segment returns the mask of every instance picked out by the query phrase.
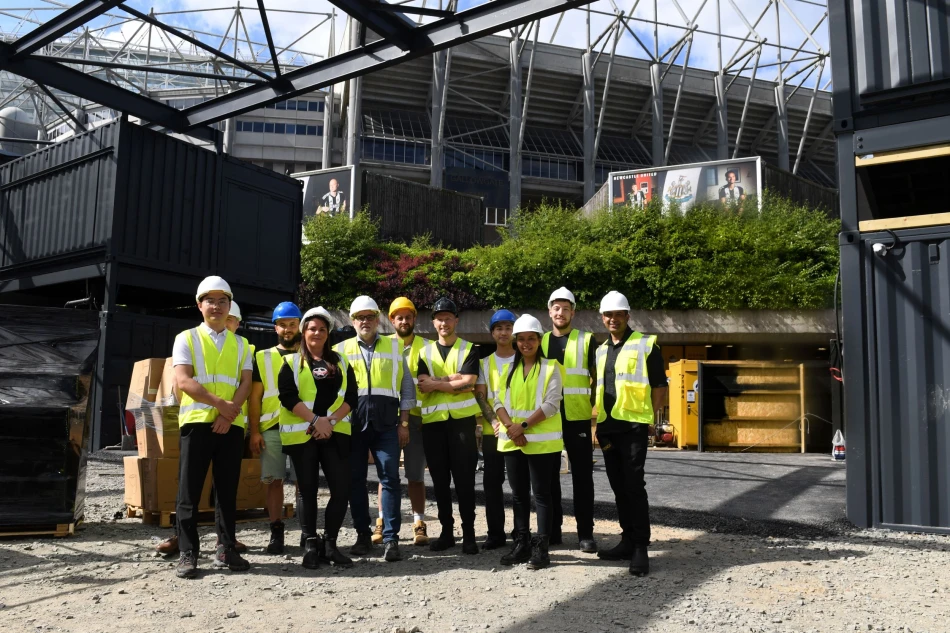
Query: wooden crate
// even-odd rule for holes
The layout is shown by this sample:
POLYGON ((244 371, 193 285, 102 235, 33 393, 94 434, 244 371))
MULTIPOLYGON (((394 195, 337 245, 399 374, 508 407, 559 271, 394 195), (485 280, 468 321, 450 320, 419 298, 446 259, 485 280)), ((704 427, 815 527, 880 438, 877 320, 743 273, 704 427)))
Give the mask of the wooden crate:
POLYGON ((76 522, 66 524, 58 524, 47 527, 29 528, 23 528, 15 526, 6 526, 0 527, 0 538, 9 538, 33 536, 51 536, 59 538, 74 535, 77 526, 76 522))
MULTIPOLYGON (((155 525, 164 528, 169 528, 174 524, 175 512, 171 511, 153 512, 134 506, 128 505, 126 511, 127 518, 142 518, 144 524, 155 525)), ((237 514, 237 523, 243 523, 267 520, 269 517, 266 509, 255 508, 251 509, 238 509, 237 514)), ((199 525, 213 525, 215 521, 215 515, 213 510, 209 511, 202 511, 198 513, 198 519, 199 525)), ((283 504, 281 519, 289 519, 294 517, 294 503, 283 504)))
POLYGON ((799 424, 773 420, 724 420, 720 422, 711 422, 704 425, 704 443, 719 450, 726 449, 732 450, 752 447, 770 450, 797 451, 800 445, 799 424))
POLYGON ((757 393, 753 392, 734 396, 725 396, 725 407, 727 416, 731 419, 739 418, 758 419, 782 419, 795 420, 800 414, 801 403, 798 393, 782 394, 757 393))

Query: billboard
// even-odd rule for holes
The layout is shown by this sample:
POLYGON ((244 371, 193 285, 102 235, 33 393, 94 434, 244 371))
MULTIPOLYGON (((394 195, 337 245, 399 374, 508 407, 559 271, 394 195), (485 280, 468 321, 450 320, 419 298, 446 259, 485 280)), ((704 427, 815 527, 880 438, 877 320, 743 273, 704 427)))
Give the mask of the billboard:
POLYGON ((636 208, 642 208, 655 199, 661 200, 665 209, 676 203, 683 212, 698 203, 716 201, 727 206, 742 206, 749 197, 755 197, 760 208, 761 158, 755 157, 742 159, 718 161, 618 172, 612 172, 609 177, 610 183, 610 207, 617 205, 629 205, 636 208))
POLYGON ((356 201, 354 196, 356 183, 353 166, 345 166, 321 170, 292 174, 292 177, 299 179, 304 185, 303 198, 303 222, 305 223, 316 214, 345 215, 352 218, 355 212, 356 201))

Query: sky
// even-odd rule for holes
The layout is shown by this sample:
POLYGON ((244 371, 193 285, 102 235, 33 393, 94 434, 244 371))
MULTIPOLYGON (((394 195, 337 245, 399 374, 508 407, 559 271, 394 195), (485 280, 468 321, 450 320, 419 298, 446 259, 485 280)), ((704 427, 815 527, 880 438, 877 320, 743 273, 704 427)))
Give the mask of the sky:
MULTIPOLYGON (((659 51, 661 55, 679 41, 688 25, 695 24, 699 29, 715 32, 717 20, 726 36, 746 37, 750 25, 767 9, 755 30, 757 35, 768 43, 763 50, 758 78, 772 80, 776 78, 777 49, 773 46, 781 35, 781 45, 794 49, 806 42, 801 62, 790 66, 790 73, 813 62, 818 49, 828 52, 827 18, 811 38, 806 35, 826 14, 823 0, 778 0, 778 21, 782 28, 777 30, 776 5, 768 0, 599 0, 590 5, 594 10, 612 14, 619 10, 634 17, 621 30, 617 45, 617 55, 648 58, 648 54, 630 33, 635 33, 652 55, 654 46, 653 19, 667 25, 658 27, 659 51)), ((304 63, 326 55, 330 44, 329 18, 316 13, 330 14, 334 7, 326 0, 312 0, 305 5, 308 14, 302 13, 300 0, 267 0, 268 16, 277 48, 283 48, 296 41, 292 48, 308 53, 303 57, 281 56, 284 63, 304 63)), ((129 0, 129 5, 145 13, 152 9, 157 13, 180 12, 157 16, 163 21, 176 27, 214 33, 219 37, 198 36, 218 47, 225 32, 230 34, 222 49, 233 54, 235 29, 233 23, 235 0, 129 0)), ((541 20, 539 40, 562 45, 585 49, 588 41, 588 12, 575 8, 562 20, 556 34, 557 15, 541 20)), ((252 0, 243 0, 242 17, 237 48, 240 57, 246 59, 254 55, 261 62, 270 56, 265 47, 257 45, 252 52, 245 41, 244 24, 253 41, 264 43, 265 39, 256 3, 252 0)), ((710 34, 695 33, 688 65, 713 70, 719 69, 719 38, 710 34)), ((594 40, 612 24, 613 16, 590 13, 590 38, 594 40)), ((115 26, 104 32, 109 39, 123 41, 134 36, 138 24, 132 22, 115 26)), ((725 36, 722 40, 722 62, 726 65, 737 50, 747 51, 750 46, 725 36)), ((52 7, 55 0, 0 0, 0 9, 16 7, 52 7)), ((335 49, 345 42, 346 16, 337 10, 335 49)), ((606 63, 613 41, 611 36, 602 38, 595 50, 605 50, 599 63, 606 63)), ((17 24, 14 18, 0 15, 0 28, 8 32, 17 24)), ((459 0, 459 10, 463 11, 489 0, 459 0)), ((831 75, 830 63, 824 68, 821 88, 825 87, 831 75)), ((686 51, 684 46, 676 56, 676 63, 684 64, 686 51)), ((39 11, 35 14, 47 20, 56 11, 39 11)), ((817 79, 817 69, 804 84, 810 88, 817 79)), ((101 16, 94 24, 100 26, 108 25, 110 18, 101 16)), ((439 7, 439 0, 427 0, 426 7, 439 7)), ((781 56, 786 62, 793 52, 785 49, 781 56)), ((412 0, 411 4, 420 5, 423 0, 412 0)), ((801 82, 805 72, 792 82, 801 82)), ((120 9, 112 14, 123 15, 120 9)), ((144 28, 137 37, 143 38, 144 28)))

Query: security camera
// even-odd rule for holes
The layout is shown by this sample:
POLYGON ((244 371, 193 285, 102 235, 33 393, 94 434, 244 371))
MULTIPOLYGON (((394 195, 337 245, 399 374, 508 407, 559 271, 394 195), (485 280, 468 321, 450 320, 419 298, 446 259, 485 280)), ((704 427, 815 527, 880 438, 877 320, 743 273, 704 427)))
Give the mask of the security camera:
POLYGON ((873 243, 872 248, 875 255, 882 257, 886 255, 889 249, 888 246, 882 243, 878 242, 879 243, 873 243))

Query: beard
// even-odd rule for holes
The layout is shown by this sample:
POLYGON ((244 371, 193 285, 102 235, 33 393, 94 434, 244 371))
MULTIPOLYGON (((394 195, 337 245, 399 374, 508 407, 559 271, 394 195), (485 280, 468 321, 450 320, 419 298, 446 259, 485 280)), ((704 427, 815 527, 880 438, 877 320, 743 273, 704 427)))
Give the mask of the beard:
POLYGON ((298 332, 291 336, 283 336, 279 337, 279 340, 282 345, 287 348, 297 347, 302 339, 302 333, 298 331, 298 332))
POLYGON ((404 325, 400 327, 398 326, 394 327, 394 328, 399 336, 404 338, 409 336, 413 334, 414 330, 414 324, 409 325, 404 325))

